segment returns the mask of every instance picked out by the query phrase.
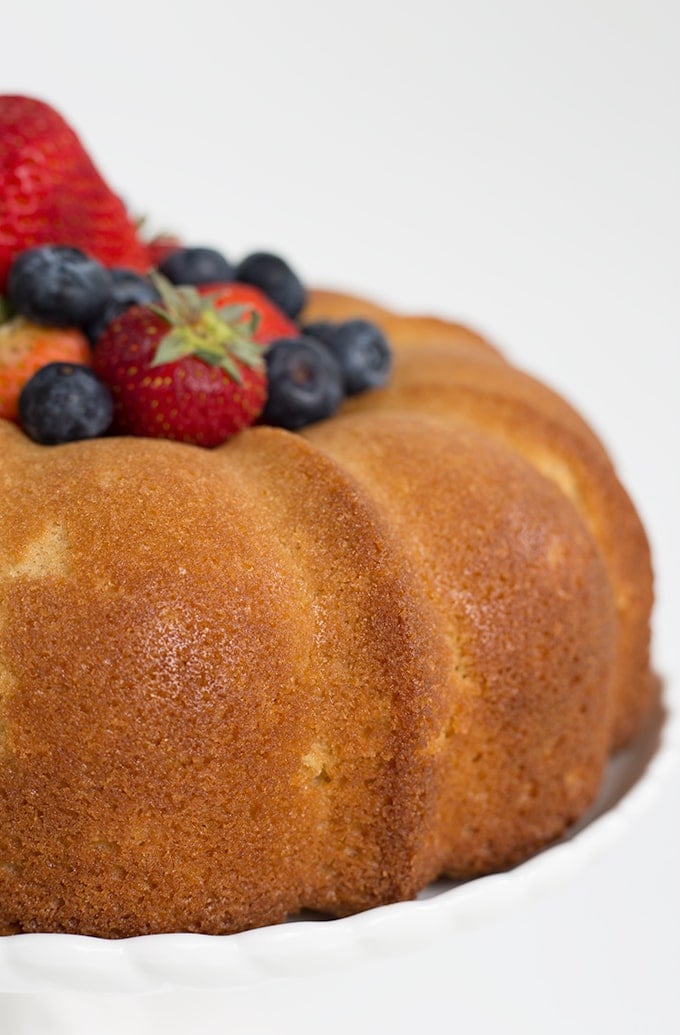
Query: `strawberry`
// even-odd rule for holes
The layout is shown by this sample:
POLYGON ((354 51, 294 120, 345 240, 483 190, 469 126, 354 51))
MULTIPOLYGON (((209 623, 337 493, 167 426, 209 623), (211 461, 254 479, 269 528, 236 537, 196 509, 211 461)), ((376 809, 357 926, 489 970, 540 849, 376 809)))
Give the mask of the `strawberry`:
POLYGON ((264 408, 267 391, 263 342, 276 325, 289 325, 283 316, 270 311, 276 308, 258 297, 257 305, 229 285, 200 293, 193 287, 175 287, 157 274, 151 276, 162 298, 162 305, 134 306, 112 322, 98 340, 93 363, 96 372, 110 389, 114 400, 114 430, 121 433, 149 437, 169 438, 208 447, 219 445, 239 430, 253 423, 264 408), (260 304, 265 317, 260 324, 260 304))
POLYGON ((24 385, 37 370, 52 362, 60 361, 79 364, 91 365, 91 351, 87 340, 81 332, 75 329, 49 328, 33 324, 18 315, 0 324, 0 418, 16 421, 18 417, 17 408, 18 398, 24 385))
POLYGON ((121 199, 111 191, 93 164, 75 133, 56 111, 41 101, 21 96, 0 96, 0 251, 0 292, 4 287, 9 266, 15 254, 33 246, 50 243, 74 246, 81 249, 107 266, 121 266, 143 272, 151 265, 147 249, 121 199))

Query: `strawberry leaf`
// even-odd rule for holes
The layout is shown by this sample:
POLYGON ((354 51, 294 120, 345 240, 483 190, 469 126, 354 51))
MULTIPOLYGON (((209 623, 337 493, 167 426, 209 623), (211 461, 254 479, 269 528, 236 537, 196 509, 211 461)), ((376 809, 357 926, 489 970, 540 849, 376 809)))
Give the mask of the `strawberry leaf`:
POLYGON ((147 308, 152 312, 163 319, 167 322, 172 324, 173 322, 172 317, 167 310, 158 305, 154 303, 148 303, 147 308))
POLYGON ((242 377, 238 366, 234 361, 231 356, 225 354, 220 362, 219 366, 228 373, 231 378, 239 385, 242 383, 242 377))
POLYGON ((221 320, 227 323, 234 323, 239 321, 250 311, 250 307, 242 304, 233 304, 218 308, 211 304, 212 310, 218 315, 221 320))
POLYGON ((199 346, 192 354, 210 366, 219 366, 223 363, 224 356, 214 350, 206 349, 201 349, 199 346))
POLYGON ((251 336, 255 334, 261 322, 261 314, 256 309, 252 309, 250 315, 249 319, 245 324, 248 332, 251 336))
POLYGON ((152 367, 174 362, 196 352, 190 339, 180 330, 174 330, 165 335, 160 344, 150 365, 152 367))

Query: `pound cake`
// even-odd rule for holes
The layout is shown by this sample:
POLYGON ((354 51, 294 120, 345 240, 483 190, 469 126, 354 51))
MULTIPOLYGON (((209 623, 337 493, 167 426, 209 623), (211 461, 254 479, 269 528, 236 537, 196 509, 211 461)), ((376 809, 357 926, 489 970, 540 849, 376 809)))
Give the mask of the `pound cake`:
MULTIPOLYGON (((73 223, 64 214, 79 179, 100 175, 74 156, 61 174, 50 157, 32 180, 50 217, 27 229, 6 208, 0 233, 10 310, 0 342, 0 932, 69 932, 109 937, 179 931, 228 933, 282 921, 305 908, 336 917, 411 897, 440 874, 464 879, 514 866, 559 837, 593 803, 610 754, 636 737, 650 707, 649 627, 652 581, 648 546, 640 521, 599 440, 569 405, 470 330, 442 320, 397 315, 355 297, 304 289, 284 260, 263 252, 234 265, 213 250, 132 239, 128 216, 102 182, 91 211, 73 223)), ((73 133, 42 101, 0 97, 0 120, 18 166, 60 132, 59 156, 76 153, 73 133)), ((3 196, 22 178, 0 169, 3 196)))

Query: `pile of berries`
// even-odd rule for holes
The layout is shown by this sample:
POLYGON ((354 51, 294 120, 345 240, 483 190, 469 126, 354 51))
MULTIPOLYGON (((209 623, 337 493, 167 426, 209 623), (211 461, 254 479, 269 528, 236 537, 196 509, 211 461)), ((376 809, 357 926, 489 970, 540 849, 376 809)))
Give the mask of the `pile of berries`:
POLYGON ((0 327, 0 416, 16 420, 37 443, 54 444, 113 433, 169 438, 212 448, 255 421, 295 430, 334 414, 345 397, 385 383, 392 356, 385 337, 375 325, 363 320, 300 326, 296 321, 307 296, 299 279, 284 260, 267 252, 251 255, 235 268, 219 253, 209 248, 176 248, 148 276, 122 268, 108 269, 77 248, 45 244, 17 254, 9 269, 6 309, 10 317, 0 327))
POLYGON ((162 237, 145 243, 121 201, 107 186, 71 128, 50 106, 30 98, 3 95, 0 100, 0 187, 0 287, 6 297, 0 299, 0 417, 18 422, 35 442, 55 444, 112 433, 169 438, 212 448, 255 421, 294 430, 334 414, 346 396, 383 385, 389 374, 392 355, 380 328, 364 320, 303 326, 299 322, 307 294, 298 276, 281 257, 260 251, 235 264, 211 248, 183 247, 176 239, 162 237))

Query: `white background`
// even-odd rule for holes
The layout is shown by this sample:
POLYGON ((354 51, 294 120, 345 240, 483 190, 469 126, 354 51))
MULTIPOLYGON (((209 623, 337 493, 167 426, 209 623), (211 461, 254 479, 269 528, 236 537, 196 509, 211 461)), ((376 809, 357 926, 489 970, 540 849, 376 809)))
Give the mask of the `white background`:
MULTIPOLYGON (((150 3, 16 2, 3 11, 0 91, 35 94, 54 103, 78 129, 110 181, 154 229, 174 229, 191 242, 219 245, 235 260, 256 246, 282 251, 311 283, 354 289, 404 310, 427 310, 471 321, 505 348, 517 362, 555 385, 587 415, 607 443, 649 529, 657 567, 656 662, 671 696, 678 676, 678 491, 680 287, 680 6, 676 0, 430 0, 397 3, 384 0, 239 0, 150 3)), ((272 981, 269 987, 106 1003, 94 1031, 205 1031, 334 1033, 357 1032, 564 1033, 676 1034, 680 1029, 680 809, 678 769, 647 812, 580 876, 475 928, 456 932, 400 959, 380 961, 328 976, 272 981), (160 1026, 161 1006, 171 1007, 166 1028, 160 1026)), ((51 1032, 66 1019, 67 1003, 10 997, 0 1004, 0 1032, 51 1032)))

